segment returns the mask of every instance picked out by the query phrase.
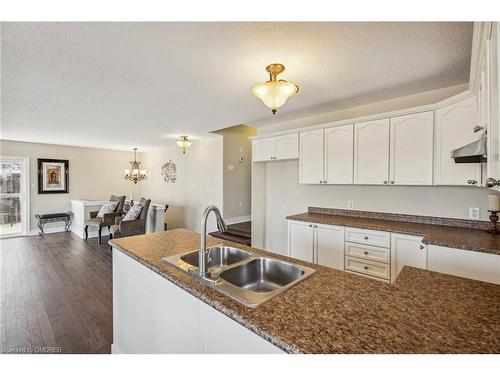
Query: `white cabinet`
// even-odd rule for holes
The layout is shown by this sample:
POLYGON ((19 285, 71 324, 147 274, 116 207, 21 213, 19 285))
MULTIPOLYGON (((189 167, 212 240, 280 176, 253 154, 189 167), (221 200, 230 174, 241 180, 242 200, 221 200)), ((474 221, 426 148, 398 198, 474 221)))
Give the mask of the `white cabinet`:
POLYGON ((297 158, 298 156, 298 134, 294 133, 281 136, 259 139, 253 141, 253 161, 260 161, 281 160, 297 158))
POLYGON ((280 349, 256 334, 172 283, 132 258, 113 248, 113 339, 112 352, 126 354, 201 354, 205 353, 230 354, 265 354, 284 353, 280 349))
POLYGON ((317 184, 323 182, 323 161, 324 155, 323 148, 324 148, 323 135, 324 129, 322 129, 300 132, 299 163, 299 182, 305 184, 317 184))
POLYGON ((288 243, 289 245, 289 256, 298 259, 310 262, 312 263, 314 260, 314 236, 313 225, 312 223, 304 222, 289 221, 288 227, 289 239, 288 243))
POLYGON ((354 124, 354 184, 371 184, 375 185, 388 184, 389 178, 389 119, 377 120, 354 124))
POLYGON ((354 135, 353 124, 324 128, 324 183, 329 184, 353 184, 353 169, 354 157, 353 152, 354 142, 353 137, 354 135))
POLYGON ((314 241, 316 256, 315 263, 325 266, 341 270, 344 270, 344 227, 328 225, 317 224, 315 228, 315 241, 314 241))
POLYGON ((434 115, 432 111, 428 111, 404 116, 395 117, 390 119, 390 184, 403 185, 432 185, 433 177, 433 145, 434 115))
POLYGON ((473 132, 473 128, 477 125, 477 104, 476 97, 474 96, 449 105, 439 109, 436 112, 435 149, 435 185, 455 185, 476 186, 481 184, 481 173, 480 164, 468 163, 456 163, 451 156, 451 152, 455 149, 477 140, 479 136, 473 132), (468 183, 469 180, 473 182, 472 184, 468 183))
POLYGON ((395 281, 400 271, 405 265, 423 269, 427 269, 427 246, 422 243, 422 237, 400 234, 392 234, 391 239, 391 263, 393 271, 392 274, 392 281, 395 281))
POLYGON ((463 277, 493 283, 500 284, 500 256, 498 255, 451 248, 439 246, 428 245, 428 269, 434 271, 463 277))
POLYGON ((341 270, 344 268, 344 227, 303 222, 293 221, 288 221, 288 227, 289 239, 288 244, 290 257, 310 262, 341 270))

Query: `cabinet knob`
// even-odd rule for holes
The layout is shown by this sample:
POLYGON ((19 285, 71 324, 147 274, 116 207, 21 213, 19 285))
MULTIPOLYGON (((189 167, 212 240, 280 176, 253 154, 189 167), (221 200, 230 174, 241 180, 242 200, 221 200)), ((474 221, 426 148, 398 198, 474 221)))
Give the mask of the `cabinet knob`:
POLYGON ((495 180, 494 178, 490 177, 489 176, 486 180, 486 187, 492 187, 500 185, 500 180, 495 180))
POLYGON ((391 179, 390 184, 394 184, 394 180, 392 180, 391 179))
POLYGON ((474 180, 467 180, 467 183, 471 185, 474 185, 478 183, 478 181, 474 180))
POLYGON ((367 270, 368 270, 369 267, 368 266, 364 266, 364 269, 367 270))
POLYGON ((424 245, 420 245, 419 247, 421 250, 425 249, 425 246, 424 245))
POLYGON ((322 182, 326 184, 327 182, 327 180, 325 180, 322 182))
POLYGON ((384 179, 383 184, 387 184, 388 182, 389 181, 385 180, 384 179))
POLYGON ((312 224, 309 224, 309 227, 312 227, 312 224))
POLYGON ((364 239, 367 240, 368 240, 369 237, 368 236, 364 236, 364 239))
POLYGON ((317 225, 313 225, 314 228, 317 228, 317 225))
POLYGON ((368 251, 364 251, 364 254, 367 255, 368 255, 368 251))
POLYGON ((324 182, 322 181, 321 179, 319 182, 320 184, 324 182))

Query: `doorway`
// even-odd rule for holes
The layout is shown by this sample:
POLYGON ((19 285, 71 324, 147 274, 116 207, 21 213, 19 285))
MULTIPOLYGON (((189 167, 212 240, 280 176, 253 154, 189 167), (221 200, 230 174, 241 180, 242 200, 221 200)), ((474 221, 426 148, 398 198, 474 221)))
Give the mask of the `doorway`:
POLYGON ((0 156, 0 238, 28 235, 29 225, 29 216, 28 212, 29 192, 28 185, 29 157, 16 157, 0 156))

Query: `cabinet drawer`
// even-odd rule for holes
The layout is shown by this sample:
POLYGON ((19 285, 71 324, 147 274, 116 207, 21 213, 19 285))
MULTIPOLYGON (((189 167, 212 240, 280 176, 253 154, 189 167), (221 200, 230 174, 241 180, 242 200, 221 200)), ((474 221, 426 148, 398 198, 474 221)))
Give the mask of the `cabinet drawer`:
POLYGON ((386 232, 377 231, 360 229, 352 228, 346 228, 345 235, 345 241, 381 247, 390 248, 390 233, 386 232))
POLYGON ((345 269, 354 272, 364 274, 383 279, 390 280, 390 265, 366 260, 362 260, 357 258, 346 256, 345 259, 345 269))
POLYGON ((386 263, 390 263, 390 249, 378 247, 347 242, 345 245, 345 255, 349 256, 381 262, 386 263))

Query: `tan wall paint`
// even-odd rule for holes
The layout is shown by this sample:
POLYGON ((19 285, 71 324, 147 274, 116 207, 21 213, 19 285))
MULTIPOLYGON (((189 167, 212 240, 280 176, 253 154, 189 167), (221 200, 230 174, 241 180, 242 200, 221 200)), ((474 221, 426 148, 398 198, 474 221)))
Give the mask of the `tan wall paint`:
MULTIPOLYGON (((32 143, 0 140, 0 156, 27 156, 30 160, 29 186, 30 198, 30 230, 35 229, 37 220, 32 217, 37 213, 44 213, 65 212, 70 210, 70 199, 107 200, 111 194, 128 196, 131 192, 135 198, 139 198, 141 193, 141 183, 135 184, 124 180, 123 174, 133 156, 133 152, 117 151, 67 146, 32 143), (69 194, 38 194, 37 165, 37 158, 69 159, 69 194)), ((138 154, 139 161, 142 154, 138 154)))
MULTIPOLYGON (((144 164, 148 171, 148 179, 142 186, 142 191, 144 195, 149 197, 155 202, 169 205, 166 215, 168 229, 185 228, 199 232, 201 215, 206 206, 213 203, 223 210, 223 197, 222 186, 223 174, 222 170, 223 160, 223 141, 221 136, 214 136, 209 138, 194 140, 192 145, 183 156, 180 148, 173 143, 161 149, 148 152, 142 154, 144 164), (177 183, 166 183, 161 176, 161 166, 170 159, 174 160, 177 167, 177 183)), ((209 220, 209 230, 216 230, 215 221, 212 214, 209 220)))
POLYGON ((239 125, 214 132, 223 136, 223 192, 224 218, 233 218, 251 215, 251 176, 252 144, 249 137, 254 136, 257 131, 255 128, 245 125, 239 125), (245 159, 240 162, 240 155, 245 159))

